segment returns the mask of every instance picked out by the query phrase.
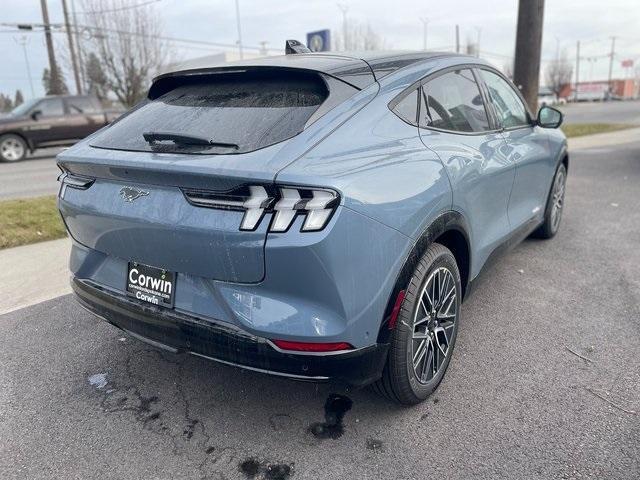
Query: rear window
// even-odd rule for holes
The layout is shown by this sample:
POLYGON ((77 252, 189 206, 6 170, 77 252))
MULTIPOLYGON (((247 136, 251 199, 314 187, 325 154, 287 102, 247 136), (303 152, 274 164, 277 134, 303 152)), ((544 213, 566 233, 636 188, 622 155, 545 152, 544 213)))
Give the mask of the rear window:
POLYGON ((326 84, 319 75, 313 73, 289 71, 285 72, 250 72, 215 74, 187 77, 177 80, 171 77, 151 88, 151 98, 135 108, 93 139, 91 146, 110 149, 198 154, 217 154, 244 153, 269 146, 297 135, 328 95, 326 84))

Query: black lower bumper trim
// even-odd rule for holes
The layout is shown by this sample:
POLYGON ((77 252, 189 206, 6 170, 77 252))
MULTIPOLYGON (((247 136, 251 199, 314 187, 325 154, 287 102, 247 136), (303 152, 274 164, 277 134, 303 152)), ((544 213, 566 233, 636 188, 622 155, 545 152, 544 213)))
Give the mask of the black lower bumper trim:
POLYGON ((308 381, 337 381, 355 385, 365 385, 380 378, 387 354, 388 344, 378 344, 348 352, 318 355, 290 354, 276 350, 267 340, 227 324, 154 306, 142 304, 126 296, 104 288, 88 280, 73 279, 72 287, 81 305, 108 322, 142 340, 173 351, 190 353, 223 363, 262 372, 308 381))

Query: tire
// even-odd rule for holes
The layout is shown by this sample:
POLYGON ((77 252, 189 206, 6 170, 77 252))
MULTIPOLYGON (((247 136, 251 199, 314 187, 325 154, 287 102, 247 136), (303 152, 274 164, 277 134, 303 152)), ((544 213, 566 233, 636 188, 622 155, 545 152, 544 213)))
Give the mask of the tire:
POLYGON ((16 162, 21 160, 25 157, 28 148, 26 143, 20 136, 13 134, 6 134, 1 136, 0 137, 0 160, 6 162, 16 162))
POLYGON ((391 337, 388 357, 383 372, 382 378, 373 385, 373 390, 393 401, 405 405, 414 405, 423 401, 434 392, 442 380, 449 364, 455 343, 459 322, 462 290, 459 270, 455 258, 449 249, 438 243, 432 243, 418 263, 410 281, 391 337), (417 358, 417 367, 413 360, 417 358))
POLYGON ((552 183, 546 205, 543 223, 540 226, 532 235, 537 238, 549 239, 555 236, 559 229, 564 205, 564 199, 567 174, 565 165, 562 162, 558 167, 552 183))

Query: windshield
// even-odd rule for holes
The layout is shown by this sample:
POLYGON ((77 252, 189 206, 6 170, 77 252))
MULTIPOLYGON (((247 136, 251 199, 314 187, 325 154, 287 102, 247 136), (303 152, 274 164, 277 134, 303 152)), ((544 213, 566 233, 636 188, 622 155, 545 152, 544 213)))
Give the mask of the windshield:
POLYGON ((245 153, 269 146, 295 136, 303 130, 306 123, 328 95, 326 84, 317 74, 305 72, 270 72, 231 73, 202 76, 198 78, 181 78, 171 85, 169 91, 158 93, 158 97, 144 102, 96 137, 91 143, 93 147, 123 150, 202 154, 245 153))
POLYGON ((15 116, 22 116, 26 114, 33 106, 35 106, 40 99, 31 99, 27 101, 14 108, 10 113, 10 115, 15 116))

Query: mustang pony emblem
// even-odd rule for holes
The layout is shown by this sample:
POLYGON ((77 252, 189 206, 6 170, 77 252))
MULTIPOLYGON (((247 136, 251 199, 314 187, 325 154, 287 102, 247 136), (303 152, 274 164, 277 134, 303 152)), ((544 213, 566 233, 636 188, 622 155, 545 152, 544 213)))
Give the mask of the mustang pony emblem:
POLYGON ((131 203, 140 197, 149 195, 149 192, 132 187, 124 187, 119 190, 120 195, 126 202, 131 203))

